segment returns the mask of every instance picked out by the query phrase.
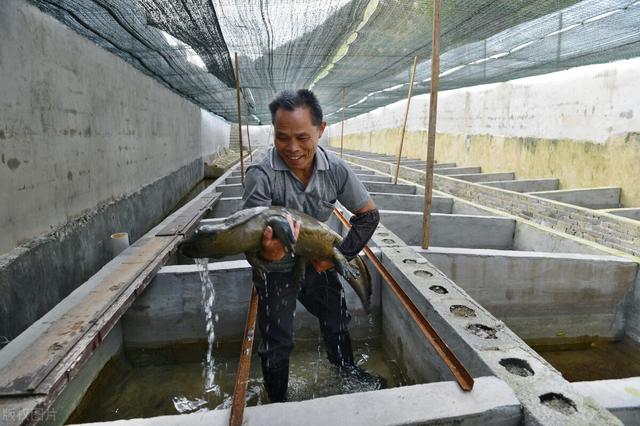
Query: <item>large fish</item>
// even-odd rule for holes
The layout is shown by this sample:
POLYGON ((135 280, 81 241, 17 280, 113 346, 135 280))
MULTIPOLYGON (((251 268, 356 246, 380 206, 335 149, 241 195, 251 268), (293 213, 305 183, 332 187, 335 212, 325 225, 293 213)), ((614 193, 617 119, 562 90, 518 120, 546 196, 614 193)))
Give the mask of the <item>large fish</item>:
POLYGON ((307 261, 317 259, 329 259, 333 261, 336 271, 343 276, 355 291, 367 312, 370 308, 371 286, 371 277, 364 261, 358 256, 349 262, 337 248, 343 238, 325 224, 310 216, 296 210, 273 206, 271 207, 258 207, 242 210, 225 219, 221 224, 209 225, 200 225, 192 236, 180 245, 179 251, 188 257, 197 258, 203 257, 217 258, 244 253, 252 265, 262 272, 267 272, 264 262, 258 257, 265 227, 271 226, 275 234, 283 243, 286 250, 296 254, 296 264, 294 268, 294 280, 303 280, 307 261), (301 224, 297 241, 294 237, 287 215, 301 224))

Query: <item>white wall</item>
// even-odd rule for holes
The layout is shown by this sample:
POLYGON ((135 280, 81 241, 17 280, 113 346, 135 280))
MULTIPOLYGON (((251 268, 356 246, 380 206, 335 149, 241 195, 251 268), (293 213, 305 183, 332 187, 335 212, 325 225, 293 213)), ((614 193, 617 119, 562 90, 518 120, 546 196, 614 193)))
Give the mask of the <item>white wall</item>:
MULTIPOLYGON (((640 73, 640 58, 605 64, 591 65, 553 73, 499 83, 439 92, 437 126, 438 132, 460 134, 487 134, 510 137, 561 138, 602 142, 613 134, 640 131, 640 85, 637 80, 640 73)), ((345 121, 345 135, 401 127, 406 104, 406 99, 345 121)), ((417 96, 412 99, 408 122, 408 131, 426 130, 428 121, 429 94, 417 96)), ((330 126, 331 136, 340 136, 340 123, 330 126)))
POLYGON ((0 9, 0 158, 0 255, 19 244, 66 222, 70 218, 105 201, 132 193, 194 161, 228 140, 228 125, 222 120, 202 113, 199 107, 170 91, 155 80, 144 75, 116 56, 97 46, 23 0, 3 0, 0 9))

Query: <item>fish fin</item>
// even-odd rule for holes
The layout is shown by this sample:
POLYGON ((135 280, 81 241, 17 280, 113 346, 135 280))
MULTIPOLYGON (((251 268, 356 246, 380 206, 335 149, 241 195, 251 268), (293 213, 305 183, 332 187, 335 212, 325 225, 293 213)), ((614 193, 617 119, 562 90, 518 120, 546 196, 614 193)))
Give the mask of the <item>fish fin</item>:
POLYGON ((370 313, 371 285, 371 277, 368 268, 362 259, 357 256, 349 262, 339 250, 334 249, 334 262, 336 266, 336 270, 341 274, 357 294, 366 312, 370 313))
POLYGON ((293 252, 296 240, 292 229, 290 224, 286 217, 279 215, 274 215, 267 220, 267 225, 272 227, 273 231, 275 235, 284 245, 288 252, 293 252))
POLYGON ((293 271, 293 279, 295 283, 300 283, 305 279, 306 271, 307 259, 299 255, 296 259, 293 271))

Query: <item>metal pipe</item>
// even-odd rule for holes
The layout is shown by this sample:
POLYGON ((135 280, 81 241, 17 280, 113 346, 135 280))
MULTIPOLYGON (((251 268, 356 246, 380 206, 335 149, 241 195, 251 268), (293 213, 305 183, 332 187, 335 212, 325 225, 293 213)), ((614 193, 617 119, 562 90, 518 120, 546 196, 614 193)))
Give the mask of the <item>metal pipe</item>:
POLYGON ((400 145, 397 158, 396 169, 394 180, 393 184, 397 184, 402 153, 405 133, 408 116, 412 94, 418 56, 416 55, 414 58, 407 99, 407 103, 401 132, 400 145))
POLYGON ((254 286, 252 290, 244 333, 241 353, 237 372, 229 423, 230 426, 239 426, 242 424, 248 380, 251 364, 251 360, 255 331, 258 303, 258 295, 254 286))
MULTIPOLYGON (((392 291, 398 298, 406 310, 452 373, 461 388, 465 391, 469 391, 473 390, 474 380, 468 371, 442 339, 395 279, 386 268, 374 254, 368 246, 365 246, 364 250, 367 256, 384 279, 392 291)), ((334 212, 344 226, 348 229, 351 225, 340 211, 334 208, 334 212)))

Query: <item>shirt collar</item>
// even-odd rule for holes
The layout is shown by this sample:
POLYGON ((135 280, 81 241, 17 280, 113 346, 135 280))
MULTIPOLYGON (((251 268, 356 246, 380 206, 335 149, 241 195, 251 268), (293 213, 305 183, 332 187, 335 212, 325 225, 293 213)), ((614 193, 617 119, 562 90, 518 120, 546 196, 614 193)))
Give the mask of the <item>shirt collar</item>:
MULTIPOLYGON (((326 170, 329 168, 328 163, 324 149, 318 146, 316 150, 315 161, 315 170, 326 170)), ((284 171, 289 170, 286 164, 278 154, 275 148, 272 148, 271 163, 274 170, 280 171, 284 171)))

